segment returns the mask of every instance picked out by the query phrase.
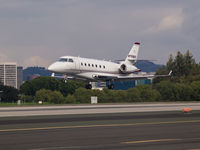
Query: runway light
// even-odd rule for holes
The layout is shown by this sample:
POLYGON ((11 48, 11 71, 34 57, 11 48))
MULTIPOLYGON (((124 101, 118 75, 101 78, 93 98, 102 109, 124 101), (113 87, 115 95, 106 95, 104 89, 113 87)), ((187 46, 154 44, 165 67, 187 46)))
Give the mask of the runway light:
POLYGON ((190 108, 184 108, 183 111, 184 113, 188 113, 192 112, 192 109, 190 108))

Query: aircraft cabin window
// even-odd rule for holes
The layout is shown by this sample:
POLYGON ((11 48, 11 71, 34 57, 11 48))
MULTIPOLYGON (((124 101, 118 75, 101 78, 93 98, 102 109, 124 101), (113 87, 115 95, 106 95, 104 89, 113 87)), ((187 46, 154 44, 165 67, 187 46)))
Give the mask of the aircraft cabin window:
POLYGON ((87 65, 90 67, 90 64, 87 65))
POLYGON ((105 66, 102 67, 105 68, 105 66))
POLYGON ((92 67, 94 67, 94 65, 92 63, 92 67))
POLYGON ((70 58, 68 61, 69 62, 74 62, 73 59, 70 58))
POLYGON ((83 66, 83 63, 81 63, 81 66, 83 66))
POLYGON ((101 65, 98 66, 101 68, 101 65))
POLYGON ((69 60, 66 58, 60 58, 59 61, 62 62, 67 62, 69 60))
POLYGON ((95 65, 96 67, 98 66, 96 65, 95 65))
POLYGON ((85 66, 87 66, 87 64, 85 62, 85 66))

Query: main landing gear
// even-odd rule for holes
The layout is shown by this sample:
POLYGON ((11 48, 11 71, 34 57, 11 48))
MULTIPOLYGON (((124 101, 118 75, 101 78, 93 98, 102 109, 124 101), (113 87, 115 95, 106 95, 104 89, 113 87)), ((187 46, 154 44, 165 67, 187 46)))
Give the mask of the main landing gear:
POLYGON ((90 84, 86 84, 85 88, 88 89, 92 89, 92 85, 89 83, 90 84))
POLYGON ((106 87, 108 87, 108 89, 114 89, 114 84, 110 84, 106 87))
POLYGON ((110 82, 109 80, 107 85, 108 89, 114 89, 114 84, 113 83, 114 81, 112 79, 110 82))

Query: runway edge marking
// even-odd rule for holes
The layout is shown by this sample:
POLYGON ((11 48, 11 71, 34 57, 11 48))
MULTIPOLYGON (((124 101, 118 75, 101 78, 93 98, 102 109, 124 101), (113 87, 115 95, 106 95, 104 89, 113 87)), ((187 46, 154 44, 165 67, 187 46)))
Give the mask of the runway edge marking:
POLYGON ((60 129, 67 129, 80 128, 84 128, 101 127, 111 127, 128 126, 145 125, 151 125, 168 124, 185 123, 196 123, 200 122, 200 120, 191 120, 189 121, 173 121, 163 122, 159 122, 143 123, 137 123, 121 124, 108 124, 100 125, 102 124, 90 125, 86 125, 70 126, 61 126, 49 127, 33 128, 27 128, 11 129, 4 129, 0 130, 0 132, 4 132, 21 131, 26 131, 43 130, 60 129))

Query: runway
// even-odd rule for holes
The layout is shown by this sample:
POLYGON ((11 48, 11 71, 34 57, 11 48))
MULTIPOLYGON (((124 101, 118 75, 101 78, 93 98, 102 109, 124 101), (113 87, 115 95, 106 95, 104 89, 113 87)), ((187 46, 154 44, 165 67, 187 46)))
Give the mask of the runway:
POLYGON ((92 114, 111 113, 115 113, 136 112, 146 112, 167 111, 180 111, 187 107, 189 107, 193 109, 194 110, 200 110, 200 103, 136 103, 134 104, 110 104, 86 105, 67 105, 47 106, 28 106, 8 107, 1 107, 0 110, 0 117, 19 116, 33 116, 54 115, 73 114, 92 114))
POLYGON ((200 111, 194 111, 188 114, 185 114, 180 111, 157 111, 153 112, 139 112, 117 113, 86 114, 60 115, 29 116, 9 117, 0 117, 0 148, 8 150, 68 150, 72 149, 79 150, 129 150, 135 149, 140 150, 196 150, 200 149, 200 111))

